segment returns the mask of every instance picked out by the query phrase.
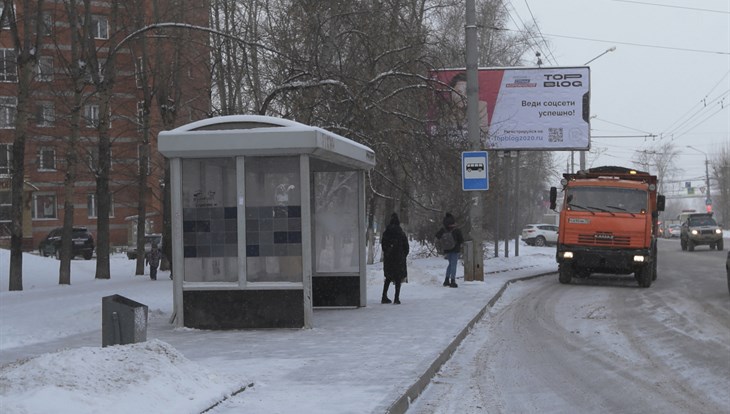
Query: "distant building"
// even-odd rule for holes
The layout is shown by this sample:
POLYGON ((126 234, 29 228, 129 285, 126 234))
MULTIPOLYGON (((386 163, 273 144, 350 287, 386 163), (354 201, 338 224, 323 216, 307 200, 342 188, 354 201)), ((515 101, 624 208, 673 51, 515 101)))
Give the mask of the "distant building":
MULTIPOLYGON (((115 80, 111 105, 111 152, 112 156, 110 186, 112 205, 110 221, 110 245, 115 246, 126 245, 138 212, 140 152, 144 150, 143 129, 145 90, 151 97, 149 142, 150 158, 144 192, 147 215, 147 232, 162 232, 162 187, 164 175, 164 159, 157 151, 157 135, 159 131, 208 117, 210 109, 209 33, 185 29, 166 28, 146 32, 126 42, 116 53, 115 80), (164 123, 160 107, 166 110, 164 123)), ((24 229, 24 250, 36 249, 41 239, 51 230, 63 225, 64 185, 69 147, 71 102, 73 91, 69 67, 85 67, 86 61, 71 62, 71 28, 65 2, 44 2, 43 7, 41 44, 31 90, 33 112, 29 114, 25 156, 24 229)), ((207 27, 209 19, 209 1, 157 0, 156 17, 152 14, 152 0, 144 0, 145 9, 133 8, 134 2, 120 1, 118 14, 111 16, 112 1, 92 2, 91 27, 99 61, 103 65, 114 45, 131 33, 153 22, 175 22, 207 27)), ((8 18, 4 19, 0 31, 0 247, 8 247, 10 231, 12 155, 18 99, 18 76, 16 52, 8 18)), ((97 214, 95 170, 98 159, 97 123, 99 119, 99 101, 89 70, 85 74, 84 100, 82 105, 80 135, 76 152, 79 161, 74 196, 74 226, 87 226, 96 237, 97 214)), ((21 38, 32 34, 23 26, 24 2, 16 2, 17 23, 21 38)), ((79 19, 84 20, 83 2, 79 2, 79 19)))

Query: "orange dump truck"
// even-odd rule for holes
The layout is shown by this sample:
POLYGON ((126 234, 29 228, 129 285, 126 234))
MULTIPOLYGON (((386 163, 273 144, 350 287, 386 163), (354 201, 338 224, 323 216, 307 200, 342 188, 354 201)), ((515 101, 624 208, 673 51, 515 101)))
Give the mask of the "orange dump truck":
MULTIPOLYGON (((664 210, 665 197, 657 194, 657 177, 644 172, 621 167, 605 166, 580 171, 573 174, 565 174, 561 181, 563 194, 556 258, 559 265, 559 281, 565 284, 570 283, 573 277, 586 278, 593 273, 634 274, 640 287, 649 287, 656 278, 657 258, 658 213, 664 210)), ((556 209, 557 190, 554 186, 551 190, 551 208, 556 209)))

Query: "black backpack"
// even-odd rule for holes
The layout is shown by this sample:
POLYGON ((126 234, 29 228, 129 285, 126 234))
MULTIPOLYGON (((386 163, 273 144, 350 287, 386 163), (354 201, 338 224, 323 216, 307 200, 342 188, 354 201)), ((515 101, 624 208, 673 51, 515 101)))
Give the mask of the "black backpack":
POLYGON ((441 251, 453 250, 456 246, 456 241, 451 231, 445 231, 438 240, 441 251))

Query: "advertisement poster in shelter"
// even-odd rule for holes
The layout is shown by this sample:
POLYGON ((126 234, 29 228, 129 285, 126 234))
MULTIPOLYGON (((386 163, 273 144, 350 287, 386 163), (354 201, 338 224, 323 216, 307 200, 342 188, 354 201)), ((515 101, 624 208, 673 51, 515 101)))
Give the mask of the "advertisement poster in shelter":
MULTIPOLYGON (((501 150, 588 150, 590 146, 590 67, 543 67, 539 68, 496 68, 478 69, 480 140, 484 149, 501 150)), ((465 69, 432 70, 430 77, 439 93, 430 112, 431 134, 440 133, 455 139, 467 139, 466 96, 466 76, 465 69)))

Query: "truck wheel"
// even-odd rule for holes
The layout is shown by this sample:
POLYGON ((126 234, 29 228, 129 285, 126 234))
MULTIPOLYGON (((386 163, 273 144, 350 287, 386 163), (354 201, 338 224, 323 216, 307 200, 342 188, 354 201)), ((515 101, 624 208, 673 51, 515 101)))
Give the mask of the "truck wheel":
POLYGON ((83 258, 86 260, 90 260, 92 258, 93 254, 93 252, 86 252, 83 254, 83 258))
POLYGON ((562 284, 568 284, 572 281, 573 271, 572 267, 568 264, 559 264, 559 282, 562 284))
POLYGON ((652 265, 652 281, 656 281, 657 279, 657 269, 658 265, 657 260, 657 256, 655 256, 652 265))
POLYGON ((534 244, 535 246, 539 246, 540 247, 545 246, 546 241, 544 237, 540 236, 539 236, 535 239, 534 244))
POLYGON ((695 245, 693 241, 692 240, 688 240, 687 244, 687 248, 690 252, 694 251, 695 247, 695 245))
POLYGON ((653 265, 648 265, 641 268, 638 275, 638 280, 639 286, 643 288, 647 288, 651 286, 653 279, 653 265))
POLYGON ((720 239, 716 244, 717 250, 720 251, 724 249, 724 243, 723 239, 720 239))

